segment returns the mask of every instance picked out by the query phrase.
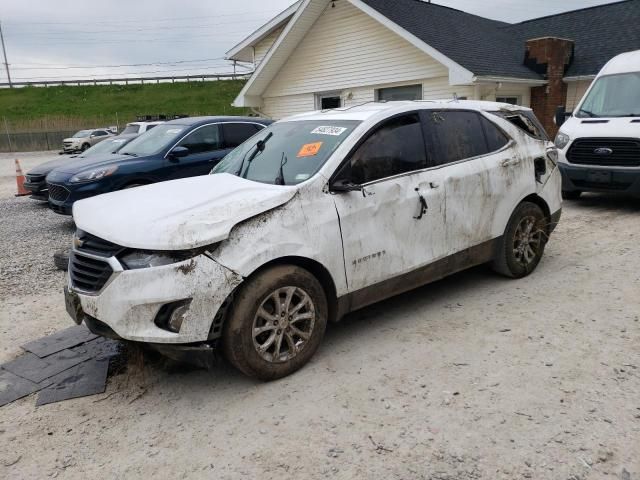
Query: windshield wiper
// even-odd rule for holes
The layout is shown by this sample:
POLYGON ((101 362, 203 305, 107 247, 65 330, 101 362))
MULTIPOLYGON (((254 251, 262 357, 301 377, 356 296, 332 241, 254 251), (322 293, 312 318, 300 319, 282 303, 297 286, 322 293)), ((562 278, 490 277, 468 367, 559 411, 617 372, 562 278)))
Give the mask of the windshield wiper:
POLYGON ((278 175, 274 181, 275 186, 276 185, 286 185, 284 177, 284 173, 283 169, 284 165, 288 162, 288 160, 284 152, 283 152, 280 164, 279 171, 278 175))
POLYGON ((264 139, 257 142, 252 149, 248 150, 243 158, 239 168, 237 172, 236 171, 236 176, 241 176, 241 178, 246 178, 251 163, 257 156, 260 153, 264 150, 266 144, 273 135, 273 132, 270 132, 264 139), (248 164, 243 174, 242 172, 245 162, 245 160, 248 164), (247 158, 248 152, 252 152, 248 159, 247 158))
POLYGON ((136 157, 138 157, 138 154, 126 152, 122 152, 122 155, 136 157))
POLYGON ((588 115, 588 116, 592 118, 596 118, 599 116, 594 113, 588 110, 581 109, 579 113, 584 113, 588 115))

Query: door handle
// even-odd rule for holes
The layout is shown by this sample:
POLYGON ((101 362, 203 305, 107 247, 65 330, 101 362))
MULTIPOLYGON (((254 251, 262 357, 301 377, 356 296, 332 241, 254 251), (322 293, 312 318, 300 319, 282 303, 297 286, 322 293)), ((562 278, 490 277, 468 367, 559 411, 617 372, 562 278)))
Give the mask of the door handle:
POLYGON ((430 184, 429 184, 432 189, 436 189, 440 187, 440 184, 436 182, 430 182, 430 184))
POLYGON ((513 159, 508 159, 503 161, 501 165, 503 166, 501 167, 506 167, 515 166, 521 163, 521 160, 518 158, 511 158, 513 159))
POLYGON ((420 214, 417 216, 412 217, 417 220, 421 220, 428 211, 428 205, 425 198, 424 197, 420 192, 418 188, 415 188, 416 192, 418 193, 420 205, 420 214))

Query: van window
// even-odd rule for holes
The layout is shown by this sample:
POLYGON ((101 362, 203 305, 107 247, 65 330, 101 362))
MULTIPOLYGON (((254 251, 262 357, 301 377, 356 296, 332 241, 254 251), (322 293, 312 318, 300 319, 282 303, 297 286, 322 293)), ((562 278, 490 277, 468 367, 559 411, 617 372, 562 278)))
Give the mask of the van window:
POLYGON ((354 183, 363 184, 404 173, 426 168, 427 164, 424 140, 419 114, 411 114, 394 118, 380 126, 360 145, 350 159, 351 173, 351 178, 354 183))
POLYGON ((577 118, 615 117, 623 117, 640 116, 640 76, 640 72, 633 72, 600 77, 589 92, 576 115, 577 118))
POLYGON ((123 135, 130 134, 138 134, 140 130, 140 125, 134 124, 127 124, 126 128, 125 128, 121 134, 123 135))
POLYGON ((444 165, 456 162, 461 160, 486 154, 490 151, 487 144, 480 115, 470 111, 426 111, 427 123, 426 127, 427 137, 427 144, 430 149, 430 159, 433 165, 444 165))

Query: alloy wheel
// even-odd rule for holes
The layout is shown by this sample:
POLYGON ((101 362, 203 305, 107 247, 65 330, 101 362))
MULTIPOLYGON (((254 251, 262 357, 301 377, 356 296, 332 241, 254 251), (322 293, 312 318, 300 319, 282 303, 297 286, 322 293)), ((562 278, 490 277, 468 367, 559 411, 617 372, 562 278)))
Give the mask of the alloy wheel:
POLYGON ((261 358, 272 363, 281 363, 289 361, 297 355, 304 349, 311 337, 316 322, 316 309, 310 296, 302 289, 298 287, 282 287, 269 294, 261 304, 254 317, 252 331, 254 347, 261 358))

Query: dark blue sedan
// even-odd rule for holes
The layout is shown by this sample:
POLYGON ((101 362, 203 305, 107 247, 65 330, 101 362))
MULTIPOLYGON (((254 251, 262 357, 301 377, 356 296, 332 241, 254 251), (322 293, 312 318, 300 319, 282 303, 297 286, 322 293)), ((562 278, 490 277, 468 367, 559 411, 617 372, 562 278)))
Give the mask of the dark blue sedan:
POLYGON ((49 207, 59 214, 71 215, 73 202, 101 194, 152 183, 208 174, 216 164, 233 149, 273 122, 268 120, 251 117, 198 117, 180 119, 164 123, 136 138, 114 155, 79 161, 70 161, 49 173, 46 179, 49 193, 49 207))

